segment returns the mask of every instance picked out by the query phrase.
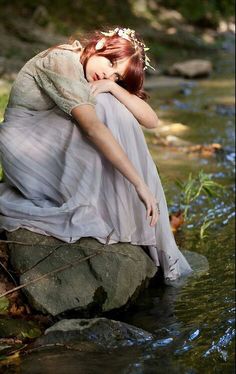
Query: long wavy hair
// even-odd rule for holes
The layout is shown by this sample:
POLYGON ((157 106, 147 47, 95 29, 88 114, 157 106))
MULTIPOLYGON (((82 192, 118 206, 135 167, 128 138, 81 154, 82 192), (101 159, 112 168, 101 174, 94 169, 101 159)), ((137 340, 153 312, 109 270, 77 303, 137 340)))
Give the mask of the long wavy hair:
MULTIPOLYGON (((144 100, 147 100, 148 96, 143 89, 144 77, 144 70, 145 53, 142 47, 135 48, 132 42, 117 35, 106 37, 99 31, 96 30, 91 33, 86 35, 78 39, 84 48, 83 52, 80 57, 80 60, 83 66, 85 72, 87 63, 89 58, 94 55, 106 57, 112 62, 129 57, 129 63, 122 80, 117 82, 121 86, 123 87, 132 94, 134 94, 144 100), (100 39, 104 38, 104 47, 96 51, 95 46, 100 39)), ((71 36, 68 43, 73 43, 73 41, 77 39, 76 36, 71 36)), ((143 42, 139 35, 136 34, 136 38, 141 42, 143 42)))

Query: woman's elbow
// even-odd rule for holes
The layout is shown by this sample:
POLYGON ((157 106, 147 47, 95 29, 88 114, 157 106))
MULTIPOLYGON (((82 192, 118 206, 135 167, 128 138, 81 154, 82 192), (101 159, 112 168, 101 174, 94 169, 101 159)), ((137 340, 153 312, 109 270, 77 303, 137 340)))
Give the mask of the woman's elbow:
POLYGON ((147 121, 148 120, 144 121, 147 123, 145 124, 144 125, 144 126, 150 129, 154 129, 158 127, 159 125, 159 119, 157 115, 155 114, 147 121))

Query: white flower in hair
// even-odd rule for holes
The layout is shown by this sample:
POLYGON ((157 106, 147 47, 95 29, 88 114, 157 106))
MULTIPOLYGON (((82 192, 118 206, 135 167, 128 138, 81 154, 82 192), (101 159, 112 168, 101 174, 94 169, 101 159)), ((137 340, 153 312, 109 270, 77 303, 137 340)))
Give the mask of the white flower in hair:
POLYGON ((98 41, 95 47, 95 50, 99 50, 103 49, 105 44, 105 41, 106 40, 102 39, 98 41))
MULTIPOLYGON (((114 30, 110 30, 107 32, 102 32, 100 33, 107 37, 111 37, 117 34, 119 36, 123 38, 132 42, 135 48, 135 49, 142 48, 144 52, 145 58, 143 62, 144 62, 144 70, 147 70, 145 69, 150 68, 154 70, 155 72, 155 68, 150 65, 150 60, 146 53, 150 48, 146 47, 145 44, 138 40, 135 35, 135 30, 133 30, 129 28, 115 28, 114 30)), ((98 45, 100 47, 99 41, 94 49, 102 49, 104 45, 100 48, 97 48, 98 45)))

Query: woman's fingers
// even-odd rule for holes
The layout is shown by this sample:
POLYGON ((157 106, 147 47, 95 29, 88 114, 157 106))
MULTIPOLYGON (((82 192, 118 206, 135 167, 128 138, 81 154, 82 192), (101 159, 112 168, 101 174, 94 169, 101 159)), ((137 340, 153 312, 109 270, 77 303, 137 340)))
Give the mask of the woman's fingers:
POLYGON ((156 223, 155 222, 156 217, 155 210, 152 206, 152 217, 150 223, 151 227, 152 226, 156 223))
POLYGON ((152 226, 153 226, 157 223, 159 216, 159 211, 158 206, 156 202, 156 201, 152 203, 151 210, 151 214, 150 214, 152 218, 151 217, 150 224, 152 226))
POLYGON ((154 207, 152 207, 152 217, 150 223, 151 226, 155 225, 157 217, 156 215, 156 211, 154 207))
POLYGON ((150 225, 152 226, 156 224, 157 220, 157 212, 155 208, 157 206, 154 204, 147 204, 146 219, 150 218, 151 217, 150 221, 150 225))
POLYGON ((159 214, 158 204, 156 199, 153 195, 149 189, 146 185, 141 185, 141 187, 136 187, 136 190, 138 194, 140 199, 144 204, 146 208, 146 219, 149 219, 150 217, 150 226, 154 226, 157 222, 159 214))
POLYGON ((151 215, 151 205, 147 204, 146 210, 147 208, 146 213, 146 219, 148 219, 151 215))
POLYGON ((89 84, 89 85, 91 89, 92 94, 95 96, 99 94, 100 93, 107 92, 111 92, 111 88, 112 88, 115 82, 110 79, 103 79, 90 83, 89 84))

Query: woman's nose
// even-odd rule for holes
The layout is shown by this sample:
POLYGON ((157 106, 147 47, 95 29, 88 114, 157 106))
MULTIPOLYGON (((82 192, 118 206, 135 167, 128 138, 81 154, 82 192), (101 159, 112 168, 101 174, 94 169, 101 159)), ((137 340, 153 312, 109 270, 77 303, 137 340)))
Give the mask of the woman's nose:
POLYGON ((111 77, 107 78, 113 81, 117 80, 116 79, 116 73, 114 73, 111 75, 109 76, 111 77))
POLYGON ((105 72, 104 75, 104 79, 106 79, 115 80, 116 78, 116 76, 115 69, 111 68, 105 72))

